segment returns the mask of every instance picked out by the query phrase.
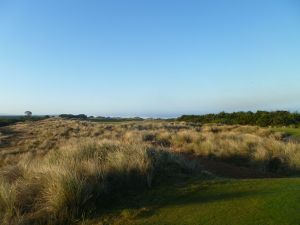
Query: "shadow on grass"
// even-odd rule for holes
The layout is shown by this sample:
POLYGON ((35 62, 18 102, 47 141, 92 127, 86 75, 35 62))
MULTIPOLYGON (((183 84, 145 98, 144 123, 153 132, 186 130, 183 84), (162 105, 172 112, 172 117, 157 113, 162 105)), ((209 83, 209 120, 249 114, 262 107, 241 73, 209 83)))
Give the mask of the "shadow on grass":
POLYGON ((235 154, 226 156, 217 156, 212 154, 208 156, 197 156, 192 153, 181 153, 190 159, 198 159, 203 168, 207 170, 220 177, 233 178, 237 179, 258 178, 278 178, 296 176, 300 176, 300 171, 295 168, 290 167, 286 159, 278 157, 272 157, 265 160, 261 160, 253 159, 250 154, 248 155, 235 154))
POLYGON ((144 192, 136 196, 130 196, 125 199, 113 203, 118 207, 113 207, 105 213, 110 214, 112 218, 126 219, 130 220, 148 218, 156 214, 160 208, 204 204, 215 202, 219 202, 245 198, 250 198, 262 194, 257 190, 238 190, 232 189, 223 191, 222 188, 215 190, 214 185, 224 185, 228 183, 228 180, 213 181, 213 180, 208 181, 201 178, 190 178, 189 180, 181 184, 180 187, 169 184, 165 184, 162 186, 144 192))
MULTIPOLYGON (((177 173, 170 173, 174 175, 170 177, 165 177, 157 182, 154 189, 143 191, 136 195, 136 192, 128 195, 124 198, 116 201, 112 201, 108 207, 98 215, 111 215, 111 218, 118 218, 132 220, 140 218, 147 218, 152 216, 158 212, 161 208, 177 206, 198 205, 216 202, 230 201, 238 199, 249 198, 261 195, 261 190, 254 188, 245 188, 242 190, 239 188, 223 189, 220 187, 231 181, 217 179, 212 176, 206 176, 200 172, 199 174, 181 175, 177 173), (218 186, 217 191, 214 187, 218 186)), ((171 153, 184 155, 188 160, 199 160, 198 163, 206 170, 220 177, 236 178, 240 179, 251 178, 270 178, 287 177, 277 173, 265 172, 259 170, 259 166, 265 162, 256 162, 258 168, 247 165, 243 166, 242 161, 247 160, 238 156, 229 159, 219 158, 197 157, 193 154, 181 153, 171 153)))
POLYGON ((8 127, 0 127, 0 133, 2 137, 0 140, 0 148, 2 148, 9 147, 11 142, 11 140, 15 139, 23 134, 21 133, 23 132, 16 131, 8 127))

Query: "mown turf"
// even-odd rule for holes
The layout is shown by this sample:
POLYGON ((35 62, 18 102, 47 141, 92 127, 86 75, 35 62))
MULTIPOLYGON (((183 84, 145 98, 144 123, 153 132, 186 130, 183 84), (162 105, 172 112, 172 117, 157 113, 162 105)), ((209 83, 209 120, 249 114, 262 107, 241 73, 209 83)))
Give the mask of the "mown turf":
POLYGON ((194 225, 198 224, 205 225, 273 225, 300 225, 300 178, 285 178, 281 179, 264 179, 242 180, 212 181, 206 181, 196 180, 176 186, 171 186, 158 188, 135 197, 129 201, 135 204, 123 202, 119 203, 119 208, 111 211, 101 219, 96 219, 93 224, 120 224, 124 225, 129 224, 143 225, 147 224, 194 225))

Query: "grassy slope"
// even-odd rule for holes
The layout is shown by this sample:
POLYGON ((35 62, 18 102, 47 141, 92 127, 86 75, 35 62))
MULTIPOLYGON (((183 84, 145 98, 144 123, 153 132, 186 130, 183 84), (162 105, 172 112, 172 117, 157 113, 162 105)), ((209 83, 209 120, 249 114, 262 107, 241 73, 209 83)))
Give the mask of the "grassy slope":
POLYGON ((129 224, 175 224, 182 225, 186 224, 217 225, 232 225, 237 224, 250 225, 255 225, 259 224, 270 225, 286 224, 293 225, 299 224, 300 218, 300 178, 285 178, 283 179, 264 179, 242 180, 214 181, 202 181, 196 180, 177 186, 161 187, 138 196, 134 199, 135 205, 131 205, 125 202, 119 204, 119 209, 113 210, 108 218, 101 220, 107 222, 101 223, 98 219, 96 224, 120 224, 124 225, 129 224))
POLYGON ((284 132, 295 137, 300 137, 300 128, 288 128, 290 127, 284 128, 284 127, 282 128, 274 128, 275 132, 276 131, 284 132))

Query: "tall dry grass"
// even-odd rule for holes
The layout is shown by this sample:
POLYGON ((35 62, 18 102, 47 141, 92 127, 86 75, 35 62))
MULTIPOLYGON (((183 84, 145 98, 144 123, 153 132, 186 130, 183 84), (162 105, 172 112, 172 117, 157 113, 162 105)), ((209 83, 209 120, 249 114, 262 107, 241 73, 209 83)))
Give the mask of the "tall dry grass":
POLYGON ((300 171, 300 144, 286 139, 284 133, 273 133, 270 129, 253 126, 236 126, 203 125, 180 122, 151 121, 118 123, 97 123, 69 120, 53 119, 28 123, 22 123, 10 126, 4 131, 4 137, 1 133, 0 154, 0 221, 4 224, 68 224, 100 211, 116 198, 126 196, 127 192, 141 190, 160 182, 169 176, 180 173, 188 173, 198 170, 198 162, 189 160, 194 157, 184 157, 182 153, 216 160, 220 160, 239 165, 275 173, 288 174, 300 171))
POLYGON ((299 170, 300 164, 299 155, 300 144, 296 142, 285 140, 283 134, 271 132, 271 129, 254 126, 224 125, 226 126, 210 125, 201 125, 193 123, 175 122, 155 121, 112 123, 96 123, 72 120, 54 119, 50 119, 31 123, 21 123, 10 127, 11 131, 18 134, 15 138, 11 139, 11 146, 5 147, 0 152, 0 167, 5 165, 14 164, 21 160, 24 155, 30 154, 37 157, 45 155, 49 151, 60 148, 68 142, 82 138, 89 138, 95 140, 120 140, 126 142, 136 141, 157 147, 169 148, 171 151, 192 153, 199 156, 224 160, 246 166, 252 166, 266 171, 272 167, 272 162, 277 162, 278 171, 292 171, 299 170))
POLYGON ((31 161, 23 159, 18 165, 3 168, 0 174, 0 220, 5 224, 68 224, 72 223, 106 207, 115 198, 124 196, 128 191, 133 190, 137 191, 149 187, 160 177, 166 177, 173 173, 184 172, 191 172, 197 169, 197 164, 188 161, 178 154, 172 154, 171 152, 160 149, 154 149, 142 143, 130 143, 106 140, 101 141, 89 140, 85 140, 78 143, 70 144, 56 151, 51 151, 48 155, 41 159, 31 161))
POLYGON ((267 171, 269 162, 275 158, 280 161, 282 169, 299 170, 299 156, 300 143, 284 140, 282 134, 273 132, 267 128, 262 128, 255 126, 240 126, 236 125, 230 126, 206 125, 202 126, 194 123, 154 121, 115 123, 94 123, 90 122, 58 119, 51 119, 30 123, 21 123, 10 127, 11 131, 17 134, 15 138, 11 138, 10 142, 10 146, 3 148, 0 152, 0 167, 18 162, 24 154, 30 154, 34 156, 43 156, 49 151, 60 148, 68 142, 82 138, 90 138, 96 140, 101 140, 105 139, 114 140, 121 140, 127 142, 132 140, 146 143, 155 147, 163 147, 175 151, 186 152, 190 152, 200 156, 222 159, 231 160, 247 165, 259 166, 267 171))
POLYGON ((275 133, 268 129, 251 126, 212 126, 210 125, 196 128, 182 129, 178 131, 164 130, 144 132, 142 140, 151 143, 155 146, 166 146, 174 151, 181 152, 185 152, 203 157, 230 162, 242 166, 249 166, 264 171, 284 173, 292 173, 296 171, 300 171, 300 144, 293 141, 284 140, 284 134, 280 133, 275 133))

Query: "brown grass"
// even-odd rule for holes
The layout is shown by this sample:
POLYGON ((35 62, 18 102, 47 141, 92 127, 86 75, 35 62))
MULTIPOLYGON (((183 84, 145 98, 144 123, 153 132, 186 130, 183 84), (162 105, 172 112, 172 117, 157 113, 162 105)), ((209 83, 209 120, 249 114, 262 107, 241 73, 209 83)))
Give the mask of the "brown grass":
POLYGON ((174 151, 193 153, 199 156, 206 157, 215 158, 223 160, 232 160, 238 163, 244 163, 245 166, 258 166, 263 170, 267 170, 269 162, 275 158, 279 159, 281 166, 280 170, 298 170, 300 166, 299 153, 300 144, 292 141, 283 141, 283 133, 275 133, 270 129, 253 126, 228 126, 206 125, 202 126, 195 124, 156 121, 117 123, 96 123, 81 121, 57 119, 50 119, 31 123, 20 123, 1 130, 0 141, 0 166, 14 164, 24 157, 42 156, 51 150, 60 148, 68 143, 76 142, 80 139, 84 139, 88 138, 97 141, 106 139, 113 140, 118 140, 126 142, 138 142, 145 143, 154 147, 162 147, 174 151))
POLYGON ((19 224, 20 220, 23 224, 69 224, 102 208, 117 196, 125 195, 129 190, 138 190, 151 187, 153 182, 160 176, 164 176, 166 165, 170 166, 179 171, 184 171, 188 172, 196 169, 195 164, 189 162, 179 155, 164 150, 154 149, 142 143, 129 143, 106 140, 99 141, 89 140, 80 140, 79 142, 70 144, 65 146, 61 149, 52 151, 46 156, 39 160, 28 161, 24 159, 16 166, 8 166, 2 169, 0 176, 0 207, 1 211, 0 220, 7 224, 19 224))
POLYGON ((88 216, 94 212, 102 209, 116 197, 125 196, 129 190, 139 190, 147 188, 173 174, 188 173, 198 170, 198 164, 189 157, 182 156, 186 154, 228 162, 236 165, 254 168, 258 170, 286 174, 300 170, 300 143, 285 141, 283 133, 274 133, 269 129, 252 126, 228 126, 206 125, 202 126, 195 124, 156 121, 117 123, 96 123, 70 120, 52 119, 42 121, 22 123, 0 129, 0 142, 0 220, 5 224, 68 224, 88 216))

